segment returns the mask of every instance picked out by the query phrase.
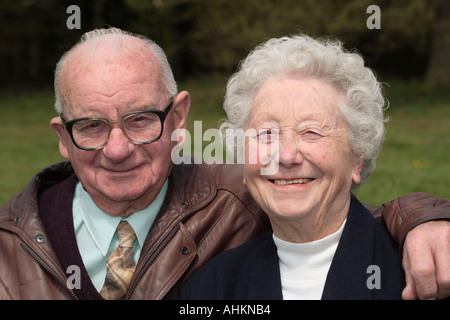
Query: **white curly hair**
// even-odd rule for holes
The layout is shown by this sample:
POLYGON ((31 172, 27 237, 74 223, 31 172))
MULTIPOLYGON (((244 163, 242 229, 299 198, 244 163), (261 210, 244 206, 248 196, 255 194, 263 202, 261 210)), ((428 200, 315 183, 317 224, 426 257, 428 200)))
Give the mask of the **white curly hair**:
MULTIPOLYGON (((363 160, 363 167, 361 173, 361 184, 351 186, 355 189, 363 184, 375 170, 375 163, 385 137, 384 117, 385 101, 382 92, 381 84, 377 80, 373 71, 365 66, 363 58, 359 54, 345 50, 341 41, 326 38, 314 39, 306 35, 295 35, 295 36, 272 39, 256 47, 240 64, 237 72, 228 80, 224 106, 228 118, 219 126, 226 146, 234 146, 234 136, 227 135, 227 130, 243 130, 251 108, 253 99, 257 90, 269 77, 293 73, 303 75, 310 76, 333 85, 344 92, 346 97, 345 105, 338 106, 338 111, 348 126, 348 140, 356 159, 363 160)), ((244 150, 236 150, 238 158, 243 156, 238 153, 244 150)))

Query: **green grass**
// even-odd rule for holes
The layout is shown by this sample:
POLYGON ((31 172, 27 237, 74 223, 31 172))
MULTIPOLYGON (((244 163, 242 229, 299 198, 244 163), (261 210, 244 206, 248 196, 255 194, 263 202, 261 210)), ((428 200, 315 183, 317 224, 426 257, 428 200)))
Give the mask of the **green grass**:
POLYGON ((0 206, 4 204, 12 195, 22 190, 35 173, 49 164, 63 160, 58 151, 58 141, 49 124, 50 119, 56 115, 53 106, 53 99, 51 91, 37 91, 33 92, 0 92, 0 164, 0 206))
MULTIPOLYGON (((357 193, 359 199, 369 204, 378 205, 410 192, 424 191, 436 196, 450 198, 449 184, 450 180, 450 93, 432 91, 417 84, 393 81, 386 91, 390 104, 387 114, 391 119, 387 126, 388 130, 387 139, 377 161, 377 169, 372 177, 357 193)), ((53 93, 50 89, 42 91, 0 92, 0 207, 16 193, 21 191, 35 173, 47 165, 63 160, 58 151, 58 139, 50 128, 49 120, 57 114, 53 109, 53 93)), ((217 127, 219 120, 225 117, 222 107, 226 77, 218 76, 205 76, 179 84, 179 90, 188 90, 191 94, 191 109, 187 128, 192 133, 194 121, 201 120, 203 130, 217 127)))
POLYGON ((377 161, 377 169, 368 182, 356 193, 360 200, 373 205, 379 205, 406 193, 417 192, 427 192, 436 196, 450 198, 449 184, 450 180, 450 92, 438 92, 424 88, 414 83, 410 84, 393 81, 387 91, 387 97, 390 101, 390 105, 386 113, 391 118, 387 125, 387 137, 377 161))

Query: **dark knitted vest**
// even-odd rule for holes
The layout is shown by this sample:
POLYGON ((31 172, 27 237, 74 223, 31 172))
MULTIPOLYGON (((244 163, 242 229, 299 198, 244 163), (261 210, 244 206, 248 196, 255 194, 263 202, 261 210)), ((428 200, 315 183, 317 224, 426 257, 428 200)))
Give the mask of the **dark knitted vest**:
MULTIPOLYGON (((46 229, 47 235, 63 269, 66 273, 68 266, 74 265, 80 267, 81 279, 80 289, 72 289, 80 300, 87 300, 102 299, 92 282, 83 263, 77 244, 73 221, 72 205, 76 184, 78 181, 77 176, 73 175, 60 183, 56 184, 42 192, 38 200, 40 216, 46 229)), ((66 276, 72 275, 72 272, 68 272, 66 276)))

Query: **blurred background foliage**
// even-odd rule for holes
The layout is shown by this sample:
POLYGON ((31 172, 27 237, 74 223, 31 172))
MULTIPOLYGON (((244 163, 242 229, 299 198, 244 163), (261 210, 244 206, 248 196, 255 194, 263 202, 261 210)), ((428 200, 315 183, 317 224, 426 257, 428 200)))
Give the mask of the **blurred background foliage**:
POLYGON ((364 55, 370 67, 387 76, 412 77, 422 80, 433 86, 450 87, 450 1, 444 0, 199 0, 85 0, 81 1, 53 0, 5 0, 0 3, 0 36, 4 44, 0 48, 0 80, 2 86, 46 85, 52 81, 54 65, 64 51, 76 42, 82 33, 94 28, 110 25, 148 36, 162 46, 168 55, 177 79, 185 79, 201 73, 223 73, 228 75, 235 70, 238 63, 255 45, 273 37, 302 32, 315 36, 334 36, 344 40, 349 49, 355 48, 364 55), (370 30, 365 26, 369 14, 365 11, 370 4, 377 4, 381 10, 381 30, 370 30), (66 13, 67 6, 77 4, 81 10, 81 29, 68 30, 66 22, 70 14, 66 13))
POLYGON ((95 28, 112 26, 148 36, 160 45, 166 52, 181 90, 188 90, 191 95, 191 108, 187 128, 192 134, 194 121, 202 121, 202 131, 217 126, 219 120, 225 116, 222 105, 226 80, 235 71, 238 64, 255 46, 271 38, 302 32, 314 36, 328 36, 342 39, 349 50, 356 50, 364 56, 368 66, 375 70, 380 80, 385 83, 384 90, 390 105, 386 115, 392 119, 387 125, 387 138, 377 162, 377 169, 369 182, 356 193, 360 200, 375 206, 406 193, 424 191, 437 196, 450 198, 449 188, 450 168, 450 1, 446 0, 146 0, 1 0, 0 8, 0 142, 0 207, 15 193, 21 191, 34 174, 47 165, 63 160, 58 151, 58 139, 49 126, 49 120, 57 114, 53 109, 53 73, 55 65, 63 53, 76 43, 83 33, 95 28), (366 22, 370 15, 366 10, 372 4, 378 5, 381 11, 381 29, 367 29, 366 22), (68 29, 66 23, 72 12, 67 13, 67 7, 75 4, 81 9, 81 29, 68 29))

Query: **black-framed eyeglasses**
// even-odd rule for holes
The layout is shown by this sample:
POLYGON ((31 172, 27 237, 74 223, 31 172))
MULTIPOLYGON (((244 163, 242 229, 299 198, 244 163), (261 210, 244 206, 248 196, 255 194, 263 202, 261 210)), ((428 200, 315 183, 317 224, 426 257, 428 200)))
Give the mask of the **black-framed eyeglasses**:
POLYGON ((61 113, 60 117, 68 132, 75 146, 83 150, 99 150, 106 146, 110 137, 111 131, 114 127, 120 127, 126 138, 133 144, 148 144, 156 141, 161 137, 166 117, 172 107, 174 98, 172 98, 168 105, 162 110, 152 110, 132 112, 124 115, 117 120, 113 120, 103 117, 87 117, 70 120, 66 120, 61 113))

